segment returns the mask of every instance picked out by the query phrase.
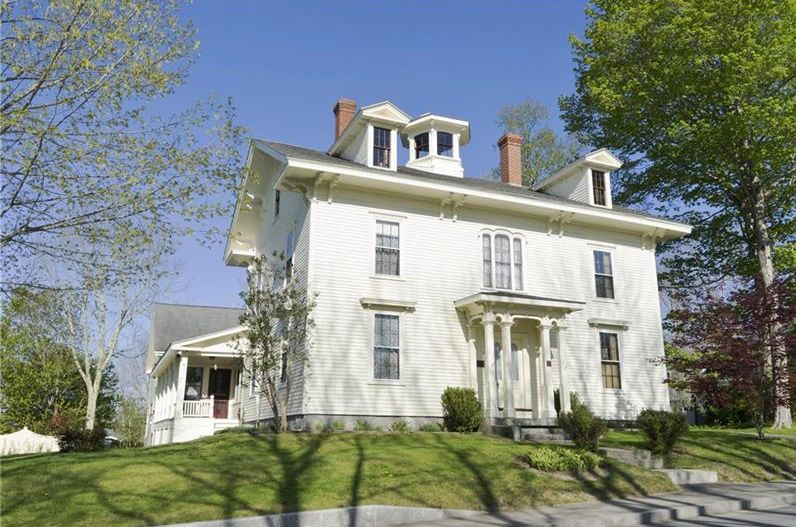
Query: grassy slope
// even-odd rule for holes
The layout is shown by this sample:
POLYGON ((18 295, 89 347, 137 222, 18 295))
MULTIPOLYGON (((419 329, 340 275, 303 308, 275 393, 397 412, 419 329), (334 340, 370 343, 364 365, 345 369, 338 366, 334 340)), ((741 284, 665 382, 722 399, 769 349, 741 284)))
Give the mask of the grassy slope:
MULTIPOLYGON (((716 470, 721 481, 747 482, 768 480, 796 478, 796 439, 768 439, 760 442, 754 436, 740 433, 736 430, 706 429, 691 429, 678 443, 670 465, 677 468, 716 470)), ((609 432, 600 443, 606 446, 643 448, 643 437, 637 432, 624 431, 622 432, 609 432)))
POLYGON ((373 503, 473 509, 508 509, 674 490, 668 480, 657 474, 624 465, 614 464, 605 477, 577 478, 536 473, 517 462, 517 457, 532 446, 476 435, 416 433, 406 434, 351 433, 323 435, 252 436, 240 431, 185 444, 134 450, 120 450, 97 453, 28 456, 2 462, 2 508, 4 525, 144 525, 373 503))

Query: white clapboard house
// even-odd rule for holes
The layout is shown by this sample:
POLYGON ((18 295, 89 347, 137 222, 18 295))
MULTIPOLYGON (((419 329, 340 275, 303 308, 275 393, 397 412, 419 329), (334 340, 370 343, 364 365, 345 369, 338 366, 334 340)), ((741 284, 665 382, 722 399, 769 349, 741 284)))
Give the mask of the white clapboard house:
MULTIPOLYGON (((604 148, 591 152, 530 188, 521 185, 521 138, 508 133, 499 139, 501 182, 466 176, 460 153, 470 140, 469 122, 433 114, 412 117, 388 101, 358 108, 352 100, 340 99, 334 108, 334 139, 327 151, 257 139, 251 140, 246 181, 237 201, 224 255, 227 265, 246 267, 255 255, 285 251, 292 276, 317 297, 314 332, 306 366, 286 373, 293 377, 288 419, 295 429, 314 429, 318 423, 368 421, 375 426, 386 426, 400 417, 416 425, 441 419, 440 394, 450 385, 476 389, 489 423, 511 420, 528 425, 550 423, 556 416, 556 400, 565 411, 574 391, 599 415, 614 420, 631 419, 644 408, 669 409, 665 367, 649 360, 664 354, 656 272, 656 243, 689 234, 690 226, 612 205, 611 175, 622 163, 604 148)), ((155 310, 148 368, 152 381, 147 443, 153 444, 187 440, 230 426, 268 420, 271 412, 246 374, 235 367, 233 339, 243 331, 237 322, 240 310, 186 306, 160 306, 155 310)))

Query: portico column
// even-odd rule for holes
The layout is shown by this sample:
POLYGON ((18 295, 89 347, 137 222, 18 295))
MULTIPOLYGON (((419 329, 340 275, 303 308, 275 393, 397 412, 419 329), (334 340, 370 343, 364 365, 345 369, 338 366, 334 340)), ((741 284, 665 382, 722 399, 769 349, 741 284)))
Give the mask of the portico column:
POLYGON ((487 313, 484 317, 482 322, 484 327, 485 369, 484 374, 486 378, 484 385, 487 402, 485 406, 487 417, 497 417, 498 413, 498 398, 497 383, 495 373, 495 361, 494 352, 495 348, 494 337, 494 332, 495 316, 491 313, 487 313))
POLYGON ((511 360, 512 356, 511 349, 511 327, 513 324, 513 320, 511 316, 503 315, 500 323, 501 331, 501 347, 502 359, 504 398, 504 417, 515 417, 515 412, 512 367, 511 360))
POLYGON ((184 353, 180 357, 178 369, 177 385, 176 402, 175 417, 182 417, 183 413, 183 406, 187 374, 188 358, 184 353))
POLYGON ((471 322, 468 326, 468 353, 469 377, 470 387, 477 392, 478 387, 477 384, 477 361, 476 338, 476 329, 474 323, 471 322))
POLYGON ((543 408, 542 417, 551 418, 555 416, 554 397, 554 389, 552 383, 552 368, 550 364, 550 332, 551 326, 546 324, 541 324, 542 342, 542 368, 544 389, 543 390, 543 408))
POLYGON ((568 373, 568 369, 565 363, 567 356, 565 352, 564 338, 565 328, 559 326, 558 331, 558 360, 560 384, 560 404, 561 412, 570 412, 570 400, 567 377, 568 373))

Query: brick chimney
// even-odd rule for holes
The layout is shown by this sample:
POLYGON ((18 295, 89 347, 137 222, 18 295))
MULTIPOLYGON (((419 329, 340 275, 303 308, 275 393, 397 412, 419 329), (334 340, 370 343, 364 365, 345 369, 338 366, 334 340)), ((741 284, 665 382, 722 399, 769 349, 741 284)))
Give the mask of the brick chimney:
POLYGON ((521 152, 522 140, 521 136, 511 133, 505 133, 497 142, 500 152, 500 164, 501 180, 505 183, 517 186, 522 186, 522 171, 521 152))
POLYGON ((350 99, 340 98, 332 109, 335 116, 335 141, 340 137, 352 119, 356 112, 357 108, 356 102, 350 99))

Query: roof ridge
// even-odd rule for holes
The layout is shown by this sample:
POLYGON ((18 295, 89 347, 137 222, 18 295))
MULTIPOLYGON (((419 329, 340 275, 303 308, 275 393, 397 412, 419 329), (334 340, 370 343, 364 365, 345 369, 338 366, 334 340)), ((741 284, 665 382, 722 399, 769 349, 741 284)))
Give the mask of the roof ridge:
POLYGON ((195 304, 189 304, 166 302, 153 302, 153 305, 173 306, 195 308, 206 308, 217 309, 244 310, 246 307, 218 306, 195 304))

